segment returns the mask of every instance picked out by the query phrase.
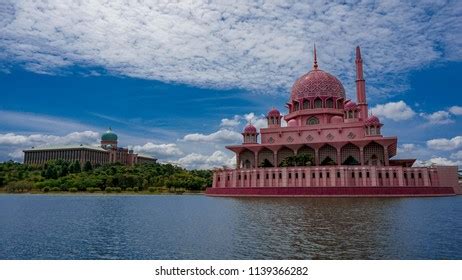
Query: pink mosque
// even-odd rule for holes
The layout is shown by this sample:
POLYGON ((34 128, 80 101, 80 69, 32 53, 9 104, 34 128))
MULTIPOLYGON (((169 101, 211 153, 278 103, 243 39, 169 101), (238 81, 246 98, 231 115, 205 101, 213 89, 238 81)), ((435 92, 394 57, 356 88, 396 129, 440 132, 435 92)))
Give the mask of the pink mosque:
POLYGON ((344 86, 336 77, 318 68, 315 47, 313 69, 296 80, 292 88, 290 98, 287 104, 288 114, 284 116, 276 109, 270 110, 266 116, 268 125, 259 132, 252 124, 248 124, 243 131, 243 144, 225 147, 236 153, 236 169, 223 168, 214 170, 212 187, 207 189, 206 194, 213 196, 436 196, 461 194, 461 189, 458 183, 457 166, 412 167, 416 159, 391 159, 397 154, 397 137, 382 136, 382 124, 378 117, 368 114, 365 81, 363 75, 363 63, 359 46, 356 50, 356 102, 346 98, 344 86), (287 122, 287 126, 281 127, 282 117, 287 122), (261 135, 261 144, 257 141, 261 135))

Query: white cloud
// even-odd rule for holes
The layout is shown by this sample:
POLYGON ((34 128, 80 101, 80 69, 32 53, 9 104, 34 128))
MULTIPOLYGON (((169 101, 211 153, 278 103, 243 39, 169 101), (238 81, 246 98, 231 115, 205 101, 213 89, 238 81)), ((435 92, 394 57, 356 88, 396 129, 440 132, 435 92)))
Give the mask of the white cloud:
POLYGON ((406 143, 408 144, 402 144, 399 148, 399 152, 412 152, 416 150, 417 148, 417 146, 416 145, 411 143, 406 143))
POLYGON ((135 152, 140 153, 144 153, 155 156, 157 158, 168 158, 174 156, 179 156, 183 155, 183 153, 175 143, 161 144, 155 144, 151 142, 149 142, 143 145, 139 145, 131 146, 131 147, 135 152))
POLYGON ((462 115, 462 107, 460 106, 453 106, 449 108, 449 112, 455 115, 462 115))
POLYGON ((51 0, 45 1, 5 0, 0 9, 0 45, 5 61, 18 61, 31 71, 42 73, 55 73, 64 67, 74 65, 103 67, 111 73, 170 82, 177 82, 210 87, 237 87, 269 92, 289 89, 295 78, 310 69, 309 55, 313 42, 317 42, 319 66, 347 81, 347 87, 352 91, 354 82, 352 74, 354 46, 362 44, 368 81, 372 81, 370 90, 380 93, 402 90, 407 86, 406 78, 400 74, 435 61, 462 59, 462 22, 460 18, 460 1, 429 1, 416 4, 406 1, 325 2, 320 0, 307 2, 265 1, 254 2, 245 0, 229 1, 133 1, 117 0, 71 1, 51 0))
POLYGON ((242 135, 238 132, 227 129, 222 129, 210 134, 206 134, 198 133, 188 134, 183 137, 182 141, 191 142, 211 142, 232 143, 236 143, 240 141, 242 141, 242 135))
POLYGON ((185 156, 174 162, 174 163, 182 166, 189 169, 210 169, 216 167, 223 167, 221 166, 233 167, 235 164, 235 157, 230 157, 225 153, 221 151, 214 151, 211 155, 207 155, 195 153, 192 153, 185 156))
POLYGON ((415 166, 429 166, 433 165, 452 166, 458 166, 462 165, 462 161, 453 161, 444 157, 434 157, 428 160, 420 160, 416 161, 415 166))
POLYGON ((435 139, 429 140, 426 142, 428 148, 436 150, 448 151, 460 148, 462 147, 462 136, 457 136, 450 139, 442 138, 435 139))
POLYGON ((223 127, 236 127, 240 125, 240 116, 236 115, 235 115, 233 119, 231 119, 225 118, 221 120, 220 126, 223 127))
POLYGON ((267 126, 267 120, 264 115, 259 115, 258 117, 255 113, 251 112, 251 113, 246 114, 242 117, 246 120, 247 123, 252 123, 252 125, 256 127, 258 130, 262 128, 266 128, 267 126))
POLYGON ((460 160, 462 161, 462 150, 459 151, 451 154, 450 157, 451 159, 460 160))
POLYGON ((29 146, 52 145, 80 144, 94 144, 98 143, 100 135, 99 133, 92 131, 84 131, 82 132, 73 132, 63 136, 40 134, 23 135, 12 133, 0 134, 0 145, 12 145, 29 146))
POLYGON ((100 138, 100 134, 93 131, 83 131, 81 132, 73 132, 63 136, 60 136, 48 134, 33 134, 27 135, 11 133, 0 134, 0 159, 5 160, 12 159, 20 161, 23 157, 23 149, 34 147, 45 146, 61 145, 82 144, 97 145, 100 138))
POLYGON ((445 111, 438 111, 430 114, 422 113, 419 115, 421 116, 427 120, 428 120, 429 124, 447 124, 455 122, 450 118, 450 116, 449 112, 445 111))
POLYGON ((374 107, 370 109, 371 113, 379 117, 382 117, 397 121, 407 120, 413 117, 415 113, 403 100, 396 102, 391 102, 384 104, 379 104, 374 107))

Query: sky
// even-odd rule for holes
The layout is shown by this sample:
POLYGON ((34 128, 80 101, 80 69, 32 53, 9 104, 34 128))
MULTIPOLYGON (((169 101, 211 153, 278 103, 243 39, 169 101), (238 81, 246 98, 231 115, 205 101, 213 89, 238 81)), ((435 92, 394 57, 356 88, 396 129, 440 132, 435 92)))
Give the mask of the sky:
POLYGON ((101 135, 110 127, 119 135, 119 145, 132 148, 137 152, 188 168, 211 168, 234 164, 233 154, 225 149, 225 145, 242 143, 242 128, 250 121, 259 128, 267 126, 264 115, 274 106, 283 113, 294 81, 312 68, 312 45, 316 44, 319 67, 341 79, 349 98, 355 99, 355 77, 354 58, 355 46, 360 45, 363 58, 368 102, 372 112, 384 123, 383 135, 398 137, 398 158, 417 158, 420 165, 439 164, 462 165, 462 1, 308 1, 126 1, 0 0, 0 161, 11 160, 22 161, 22 150, 33 146, 75 144, 97 144, 101 135))

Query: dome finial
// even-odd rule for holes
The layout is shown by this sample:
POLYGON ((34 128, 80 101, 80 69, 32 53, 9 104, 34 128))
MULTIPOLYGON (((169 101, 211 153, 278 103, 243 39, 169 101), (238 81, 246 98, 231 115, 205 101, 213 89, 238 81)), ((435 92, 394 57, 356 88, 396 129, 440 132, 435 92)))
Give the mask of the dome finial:
POLYGON ((317 58, 316 50, 316 46, 314 43, 314 62, 313 67, 316 71, 318 69, 317 58))

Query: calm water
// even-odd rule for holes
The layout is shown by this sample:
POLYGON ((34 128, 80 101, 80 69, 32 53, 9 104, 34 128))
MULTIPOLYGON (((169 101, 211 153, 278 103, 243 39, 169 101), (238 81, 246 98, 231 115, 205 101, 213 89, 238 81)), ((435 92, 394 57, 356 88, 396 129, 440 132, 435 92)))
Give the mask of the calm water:
POLYGON ((462 196, 435 198, 297 198, 213 198, 202 196, 59 196, 33 195, 1 195, 0 200, 0 259, 323 259, 462 259, 462 196))

